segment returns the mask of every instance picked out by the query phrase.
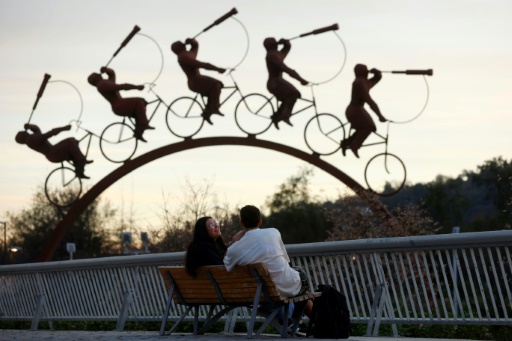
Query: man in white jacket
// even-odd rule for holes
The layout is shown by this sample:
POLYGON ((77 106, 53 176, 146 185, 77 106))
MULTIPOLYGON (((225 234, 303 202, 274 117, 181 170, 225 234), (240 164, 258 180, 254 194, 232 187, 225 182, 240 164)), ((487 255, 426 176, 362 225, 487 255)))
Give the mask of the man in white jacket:
MULTIPOLYGON (((233 237, 232 243, 228 248, 224 261, 227 271, 231 271, 236 265, 245 265, 257 263, 264 263, 266 266, 279 291, 283 297, 292 297, 305 294, 309 289, 309 280, 306 273, 302 269, 289 266, 290 260, 287 253, 279 231, 274 228, 270 228, 260 229, 262 221, 259 209, 251 205, 246 205, 240 211, 240 223, 243 229, 233 237)), ((312 301, 308 301, 305 310, 306 315, 309 315, 312 307, 312 301)))

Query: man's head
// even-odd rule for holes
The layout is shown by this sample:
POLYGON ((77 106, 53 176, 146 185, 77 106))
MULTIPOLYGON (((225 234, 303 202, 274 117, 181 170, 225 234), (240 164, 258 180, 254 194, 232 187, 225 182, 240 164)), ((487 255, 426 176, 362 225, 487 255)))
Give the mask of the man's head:
POLYGON ((251 205, 247 205, 243 207, 242 207, 240 211, 240 220, 243 227, 248 228, 252 228, 259 227, 261 224, 261 217, 260 210, 256 207, 251 205))
POLYGON ((88 78, 89 85, 90 84, 94 86, 100 81, 103 79, 101 75, 97 73, 92 73, 88 78))
POLYGON ((354 72, 357 78, 358 77, 367 77, 369 73, 367 66, 363 64, 357 64, 354 68, 354 72))
POLYGON ((276 50, 278 45, 276 39, 271 37, 265 39, 264 40, 263 44, 266 50, 268 51, 272 50, 276 50))
POLYGON ((172 51, 176 54, 178 54, 186 50, 186 45, 180 41, 177 41, 171 44, 171 51, 172 51))
POLYGON ((15 141, 20 144, 25 144, 29 134, 25 131, 20 131, 16 134, 15 139, 15 141))

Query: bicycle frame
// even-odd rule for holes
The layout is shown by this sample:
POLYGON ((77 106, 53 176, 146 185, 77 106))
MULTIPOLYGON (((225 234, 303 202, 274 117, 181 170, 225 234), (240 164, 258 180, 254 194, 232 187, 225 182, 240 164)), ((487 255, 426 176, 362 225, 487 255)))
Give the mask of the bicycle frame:
MULTIPOLYGON (((364 147, 376 145, 385 144, 385 149, 384 153, 388 154, 388 150, 389 132, 389 121, 388 123, 386 133, 386 135, 384 136, 380 134, 375 131, 373 134, 381 138, 383 140, 379 142, 375 142, 364 144, 360 147, 364 147)), ((349 129, 352 130, 352 129, 353 128, 349 129)))
MULTIPOLYGON (((310 103, 310 104, 300 109, 293 112, 292 111, 292 116, 300 113, 312 107, 314 107, 315 112, 315 116, 318 116, 318 113, 316 104, 316 100, 314 94, 313 87, 314 85, 311 86, 312 99, 298 98, 299 101, 310 103)), ((270 97, 269 101, 275 100, 277 104, 276 103, 276 108, 280 107, 279 106, 279 102, 281 102, 277 100, 275 96, 271 96, 273 97, 270 97)))
MULTIPOLYGON (((221 106, 229 100, 234 94, 238 92, 240 94, 241 98, 243 98, 243 94, 231 73, 229 75, 233 82, 233 85, 227 86, 225 86, 221 89, 232 89, 230 93, 220 102, 220 106, 221 106)), ((192 98, 199 103, 198 100, 198 96, 201 100, 201 103, 204 109, 206 106, 205 96, 201 95, 200 93, 196 93, 196 95, 192 98)))

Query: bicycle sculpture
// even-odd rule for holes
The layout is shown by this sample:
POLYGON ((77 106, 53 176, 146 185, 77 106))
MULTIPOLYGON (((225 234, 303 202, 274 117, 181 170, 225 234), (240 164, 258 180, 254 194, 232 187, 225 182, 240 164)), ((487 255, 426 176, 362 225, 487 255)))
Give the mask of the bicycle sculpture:
POLYGON ((282 39, 277 42, 274 38, 265 38, 264 45, 267 51, 266 61, 269 72, 269 80, 267 84, 268 90, 275 95, 270 98, 258 93, 245 95, 235 109, 235 118, 237 126, 244 132, 250 136, 255 136, 266 132, 274 124, 278 130, 278 122, 283 121, 292 126, 290 118, 310 108, 314 108, 314 117, 309 121, 314 123, 308 123, 309 132, 304 134, 307 146, 315 153, 321 155, 329 155, 337 151, 324 150, 322 141, 315 143, 308 135, 317 136, 314 131, 316 127, 322 136, 331 139, 335 133, 330 127, 336 126, 337 133, 341 133, 340 137, 336 137, 338 144, 343 135, 342 124, 338 118, 331 114, 318 114, 313 88, 318 85, 324 84, 336 78, 342 72, 346 59, 346 51, 344 43, 335 31, 339 29, 338 23, 330 26, 317 29, 290 39, 282 39), (333 31, 343 48, 344 57, 340 68, 333 77, 321 82, 309 83, 300 77, 297 72, 286 66, 283 61, 290 49, 290 40, 323 33, 333 31), (298 90, 282 78, 282 72, 288 73, 304 85, 309 84, 312 95, 312 100, 300 98, 298 90), (306 103, 301 109, 293 111, 296 100, 306 103), (278 45, 284 46, 278 51, 278 45))
POLYGON ((388 152, 389 130, 390 124, 395 123, 399 124, 408 123, 418 118, 424 110, 427 104, 429 96, 428 84, 425 76, 432 76, 434 72, 430 69, 426 70, 382 71, 375 69, 368 71, 365 65, 359 64, 355 67, 356 79, 353 84, 352 91, 352 99, 346 111, 346 115, 350 125, 349 134, 349 138, 341 140, 340 146, 344 157, 347 149, 351 149, 355 156, 359 157, 358 152, 358 148, 382 144, 386 145, 384 151, 372 157, 366 165, 364 173, 365 181, 369 189, 380 196, 390 196, 395 194, 401 190, 405 184, 407 175, 406 169, 402 160, 397 156, 388 152), (380 112, 378 107, 369 94, 369 90, 382 78, 381 73, 390 73, 412 75, 423 75, 427 91, 426 101, 419 113, 410 119, 402 121, 387 120, 380 112), (369 115, 363 107, 364 103, 368 103, 370 107, 377 115, 381 122, 388 122, 385 136, 377 133, 375 124, 369 115), (377 136, 380 141, 376 142, 363 144, 366 138, 372 133, 377 136), (382 175, 385 170, 386 178, 384 181, 377 181, 382 175), (369 72, 374 74, 373 78, 368 80, 366 78, 369 72))
POLYGON ((21 144, 25 144, 30 148, 44 155, 50 162, 57 163, 61 165, 49 173, 45 182, 45 194, 48 200, 53 204, 60 207, 66 207, 72 204, 80 196, 82 189, 82 179, 90 179, 84 174, 85 165, 94 162, 91 160, 87 160, 91 139, 87 139, 87 147, 84 155, 79 146, 80 142, 86 139, 87 135, 79 140, 72 138, 67 138, 55 144, 49 143, 49 138, 63 132, 71 129, 71 125, 54 128, 47 132, 43 133, 39 127, 31 122, 34 113, 48 83, 55 83, 59 82, 71 86, 77 93, 80 99, 80 112, 77 120, 80 120, 83 109, 83 104, 81 95, 77 88, 69 82, 60 80, 50 81, 51 75, 45 74, 41 85, 38 92, 28 121, 24 126, 24 130, 17 133, 15 140, 21 144), (61 193, 63 189, 69 189, 65 193, 61 193), (65 166, 65 161, 71 166, 65 166), (56 197, 56 193, 60 193, 60 195, 56 197))
POLYGON ((191 138, 200 131, 205 121, 212 124, 211 116, 215 114, 224 116, 219 110, 235 93, 239 93, 242 98, 244 97, 233 75, 237 68, 246 58, 249 46, 249 37, 246 29, 242 22, 233 16, 239 12, 234 8, 216 20, 192 38, 187 38, 184 43, 179 41, 174 42, 171 46, 171 50, 177 55, 178 62, 184 72, 187 76, 189 89, 197 93, 194 97, 190 97, 186 96, 178 98, 172 102, 166 115, 166 122, 169 129, 175 136, 183 138, 191 138), (199 45, 196 39, 198 36, 223 22, 229 18, 235 20, 242 28, 246 38, 246 45, 245 52, 240 60, 235 66, 228 68, 219 68, 209 63, 201 62, 196 59, 198 51, 199 45), (231 79, 232 85, 226 86, 221 82, 213 78, 199 74, 200 68, 216 71, 223 74, 228 69, 228 75, 231 79), (223 89, 231 91, 220 102, 220 94, 223 89), (188 50, 186 46, 191 46, 188 50))
POLYGON ((405 124, 417 119, 425 110, 429 97, 427 77, 433 75, 433 70, 379 71, 358 63, 354 69, 356 77, 352 84, 351 100, 345 111, 346 123, 332 113, 319 113, 315 96, 315 87, 329 82, 338 77, 346 64, 346 46, 336 31, 340 28, 335 24, 314 30, 289 39, 266 38, 263 43, 266 50, 266 65, 269 76, 266 86, 271 96, 255 93, 244 95, 234 77, 234 72, 245 59, 249 48, 249 36, 245 27, 235 16, 238 12, 233 8, 194 36, 171 44, 171 51, 176 54, 178 62, 187 77, 188 87, 197 95, 180 97, 167 104, 154 89, 163 69, 163 54, 159 44, 152 38, 140 32, 140 27, 135 26, 123 41, 105 66, 101 67, 98 73, 92 73, 87 79, 109 103, 114 114, 121 116, 123 120, 108 124, 99 136, 81 126, 83 103, 80 93, 71 83, 63 81, 50 81, 51 75, 45 74, 28 121, 16 136, 17 142, 45 155, 48 160, 61 165, 50 172, 45 181, 45 195, 51 203, 60 207, 70 206, 79 198, 82 191, 82 179, 88 179, 84 172, 85 165, 91 163, 87 158, 92 138, 97 136, 101 152, 106 159, 115 163, 127 162, 135 154, 139 141, 146 142, 145 131, 155 129, 150 124, 159 108, 165 107, 165 122, 172 135, 186 140, 190 139, 201 130, 205 121, 213 125, 212 115, 224 116, 221 111, 222 106, 237 93, 240 97, 235 107, 234 118, 239 129, 251 138, 264 133, 274 125, 277 130, 281 121, 293 126, 292 117, 313 107, 313 116, 306 123, 303 133, 304 141, 314 157, 331 155, 339 151, 345 156, 348 150, 358 158, 360 148, 384 143, 384 151, 372 157, 365 166, 364 175, 368 189, 381 196, 393 195, 403 188, 407 174, 405 166, 400 157, 388 152, 390 124, 405 124), (331 31, 341 45, 343 53, 339 69, 328 79, 315 82, 303 78, 283 62, 291 49, 291 40, 321 34, 331 31), (382 79, 382 73, 413 75, 423 75, 427 91, 426 100, 419 113, 408 119, 400 121, 385 117, 368 92, 382 79), (230 68, 223 68, 197 60, 199 44, 196 38, 228 19, 233 19, 241 26, 246 38, 245 51, 240 61, 230 68), (116 83, 116 73, 109 65, 119 53, 135 36, 149 39, 158 48, 161 62, 159 72, 152 81, 137 85, 116 83), (80 112, 77 119, 71 120, 69 124, 43 133, 37 125, 29 123, 48 83, 62 82, 73 87, 80 99, 80 112), (81 139, 66 138, 53 146, 47 139, 71 128, 71 124, 76 124, 76 128, 86 133, 81 139), (311 98, 301 98, 300 91, 283 78, 283 72, 311 89, 311 98), (228 74, 232 83, 227 86, 217 79, 199 74, 200 68, 228 74), (148 101, 142 97, 122 97, 119 91, 147 89, 154 98, 148 101), (387 122, 386 134, 379 134, 374 122, 365 108, 366 103, 382 122, 387 122), (377 137, 377 142, 364 143, 372 133, 377 137), (378 182, 384 172, 389 177, 383 185, 378 182), (78 145, 85 140, 87 144, 84 154, 78 145), (146 109, 150 106, 154 107, 148 117, 146 109), (221 100, 222 89, 227 91, 221 100), (69 189, 64 196, 61 189, 69 189))
POLYGON ((115 122, 107 126, 101 134, 100 141, 100 149, 103 155, 110 161, 116 163, 127 162, 136 152, 138 141, 147 142, 143 135, 144 131, 154 129, 149 124, 161 103, 164 103, 158 95, 155 101, 147 102, 143 97, 136 97, 122 98, 120 94, 121 90, 143 90, 145 85, 149 85, 149 90, 152 90, 163 69, 163 55, 159 45, 150 37, 139 32, 140 28, 135 26, 119 47, 105 66, 100 68, 100 74, 94 72, 89 76, 88 80, 91 85, 95 86, 102 96, 111 104, 112 110, 116 115, 124 117, 121 122, 115 122), (111 62, 135 35, 147 38, 154 42, 160 53, 161 59, 161 64, 159 72, 154 80, 143 85, 121 84, 116 83, 114 70, 108 67, 111 62), (157 102, 159 103, 149 118, 146 113, 147 105, 151 104, 157 102), (106 74, 108 79, 103 79, 101 74, 106 74))

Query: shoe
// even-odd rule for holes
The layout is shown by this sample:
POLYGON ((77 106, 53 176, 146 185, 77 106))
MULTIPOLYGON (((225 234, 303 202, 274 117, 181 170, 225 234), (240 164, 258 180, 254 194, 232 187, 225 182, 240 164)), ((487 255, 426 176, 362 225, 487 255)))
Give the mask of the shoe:
POLYGON ((146 130, 154 130, 155 128, 151 126, 148 125, 142 129, 146 130))
POLYGON ((136 132, 134 135, 134 137, 138 140, 143 141, 141 142, 146 142, 148 141, 144 139, 142 135, 142 133, 140 133, 136 132))
POLYGON ((281 120, 283 121, 289 125, 293 127, 293 125, 290 121, 290 117, 292 116, 289 116, 285 117, 281 120))
POLYGON ((226 116, 224 114, 219 111, 215 111, 211 114, 216 114, 222 116, 226 116))
POLYGON ((278 122, 281 120, 280 115, 280 114, 276 112, 276 113, 271 116, 272 123, 273 123, 276 128, 277 129, 279 130, 278 122))
POLYGON ((90 164, 94 162, 94 160, 87 160, 86 159, 85 164, 90 164))
POLYGON ((211 125, 213 125, 212 120, 211 122, 210 118, 212 114, 205 112, 204 111, 201 115, 205 121, 206 121, 211 125))
POLYGON ((83 173, 75 173, 78 178, 83 179, 89 179, 91 178, 87 176, 83 173))
POLYGON ((359 158, 358 151, 358 150, 351 147, 350 148, 356 157, 359 158))
POLYGON ((341 145, 342 153, 343 156, 346 156, 346 151, 348 147, 348 140, 345 139, 341 141, 341 145))

